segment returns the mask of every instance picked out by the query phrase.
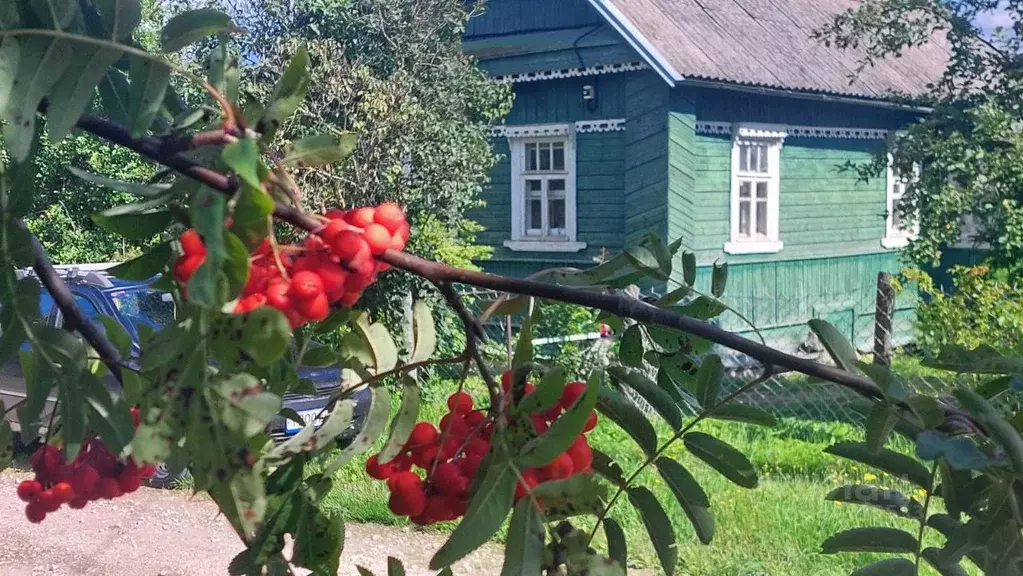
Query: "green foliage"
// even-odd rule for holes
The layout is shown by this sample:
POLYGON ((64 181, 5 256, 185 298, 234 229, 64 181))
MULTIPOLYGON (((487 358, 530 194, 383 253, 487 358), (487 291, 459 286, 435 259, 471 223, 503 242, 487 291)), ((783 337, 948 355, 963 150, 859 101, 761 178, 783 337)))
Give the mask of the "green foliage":
POLYGON ((927 275, 919 272, 912 273, 923 292, 930 297, 917 308, 917 344, 928 357, 937 357, 944 350, 954 345, 973 350, 983 344, 1007 354, 1023 355, 1023 288, 1014 277, 1003 271, 994 271, 985 266, 971 267, 955 267, 951 270, 954 289, 947 293, 938 289, 927 275))
MULTIPOLYGON (((968 243, 983 247, 993 265, 1018 273, 1023 254, 1023 206, 1020 202, 1023 180, 1020 164, 1023 153, 1020 100, 1023 95, 1018 54, 1023 50, 1023 37, 1019 29, 1023 8, 1018 3, 989 0, 868 0, 836 16, 818 35, 830 45, 860 47, 861 69, 884 58, 896 58, 912 47, 939 37, 948 42, 949 63, 944 74, 926 94, 907 99, 907 103, 932 107, 920 122, 907 124, 904 135, 892 141, 889 149, 896 174, 918 174, 910 180, 899 211, 906 222, 919 222, 920 235, 909 244, 908 255, 921 266, 938 262, 945 247, 957 244, 963 235, 968 243), (1017 24, 1013 30, 999 30, 993 37, 985 38, 977 22, 992 11, 1017 24), (976 228, 965 234, 970 223, 976 228)), ((883 177, 888 158, 882 153, 871 165, 858 167, 862 177, 883 177)))

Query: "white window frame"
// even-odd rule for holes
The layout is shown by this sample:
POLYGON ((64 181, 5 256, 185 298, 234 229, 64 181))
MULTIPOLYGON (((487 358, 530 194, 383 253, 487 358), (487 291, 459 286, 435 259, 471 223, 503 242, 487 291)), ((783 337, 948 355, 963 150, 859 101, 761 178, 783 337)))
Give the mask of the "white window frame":
MULTIPOLYGON (((734 128, 731 157, 730 226, 730 236, 724 247, 725 253, 738 254, 776 253, 784 248, 779 236, 780 186, 780 153, 786 134, 785 126, 757 124, 736 124, 734 128), (740 234, 740 192, 741 184, 746 181, 767 183, 767 234, 760 237, 745 237, 740 234), (766 145, 768 168, 766 175, 740 172, 740 155, 743 145, 751 143, 766 145)), ((755 231, 756 184, 751 188, 750 229, 755 231)))
POLYGON ((915 220, 910 230, 896 229, 894 221, 896 206, 896 202, 901 200, 905 193, 907 184, 919 178, 920 166, 914 166, 913 174, 910 178, 900 177, 896 174, 892 164, 893 158, 889 153, 886 174, 886 192, 885 235, 880 242, 885 249, 899 249, 908 246, 909 242, 919 234, 919 222, 915 220), (896 199, 896 188, 901 179, 902 192, 896 199))
MULTIPOLYGON (((576 144, 574 124, 546 124, 533 126, 516 126, 506 132, 508 138, 510 151, 512 219, 512 238, 504 242, 504 246, 514 251, 553 252, 576 252, 586 248, 586 243, 577 241, 576 144), (527 179, 538 178, 546 180, 552 176, 565 179, 565 237, 528 235, 525 226, 526 213, 525 183, 527 179), (545 172, 527 172, 525 145, 533 143, 559 143, 564 143, 565 170, 559 173, 545 172)), ((544 206, 545 212, 548 205, 545 201, 544 206)))

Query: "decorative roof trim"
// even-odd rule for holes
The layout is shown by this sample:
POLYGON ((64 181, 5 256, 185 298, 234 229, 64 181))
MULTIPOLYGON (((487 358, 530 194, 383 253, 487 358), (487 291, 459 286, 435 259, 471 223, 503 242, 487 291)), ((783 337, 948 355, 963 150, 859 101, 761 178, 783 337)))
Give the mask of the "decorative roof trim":
POLYGON ((746 128, 741 125, 728 122, 696 121, 695 131, 700 134, 733 136, 738 126, 738 135, 746 137, 775 137, 820 138, 885 140, 893 131, 879 129, 840 127, 774 125, 767 129, 754 126, 746 128))
POLYGON ((580 133, 607 132, 625 131, 626 126, 626 119, 621 118, 615 119, 607 119, 575 122, 575 132, 580 133))
POLYGON ((763 124, 740 123, 733 125, 733 131, 736 138, 757 138, 777 140, 783 140, 789 134, 788 127, 783 125, 763 124))
POLYGON ((598 65, 592 66, 519 73, 492 77, 492 81, 499 83, 515 83, 588 76, 618 73, 645 70, 650 68, 644 63, 640 62, 627 62, 623 63, 598 65))
POLYGON ((625 130, 626 120, 622 118, 591 120, 570 123, 523 125, 514 125, 494 126, 489 131, 489 136, 514 138, 535 137, 549 137, 564 136, 573 132, 578 133, 613 132, 625 130))

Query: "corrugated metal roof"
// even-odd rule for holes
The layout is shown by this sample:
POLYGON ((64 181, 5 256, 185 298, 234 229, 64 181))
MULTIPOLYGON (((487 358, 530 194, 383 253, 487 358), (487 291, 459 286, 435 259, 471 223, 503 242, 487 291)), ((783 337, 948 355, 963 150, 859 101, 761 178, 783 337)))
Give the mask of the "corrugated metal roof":
POLYGON ((653 48, 652 52, 665 69, 673 69, 685 79, 700 79, 776 88, 880 98, 896 93, 920 95, 927 91, 927 85, 939 79, 948 62, 949 50, 944 36, 937 33, 927 45, 905 51, 901 57, 876 62, 851 79, 857 68, 861 52, 853 49, 828 48, 811 36, 814 31, 830 22, 835 15, 857 4, 857 0, 590 0, 596 6, 612 6, 625 22, 620 22, 653 48))

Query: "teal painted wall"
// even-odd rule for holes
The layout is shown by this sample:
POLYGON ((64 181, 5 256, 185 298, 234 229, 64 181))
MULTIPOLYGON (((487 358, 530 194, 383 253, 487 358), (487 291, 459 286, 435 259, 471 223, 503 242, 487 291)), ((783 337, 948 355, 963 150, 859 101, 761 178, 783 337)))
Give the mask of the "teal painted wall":
MULTIPOLYGON (((482 13, 470 20, 466 28, 465 37, 471 39, 486 36, 520 33, 542 30, 553 30, 599 24, 603 22, 599 15, 589 4, 588 0, 488 0, 482 13)), ((470 0, 466 3, 471 6, 475 3, 470 0)))
POLYGON ((626 246, 638 243, 648 231, 655 232, 665 239, 668 233, 667 195, 669 182, 668 173, 668 114, 670 93, 665 83, 652 72, 629 74, 625 92, 625 115, 626 119, 625 142, 625 202, 624 221, 626 246))
MULTIPOLYGON (((511 171, 507 138, 499 137, 493 139, 494 151, 503 158, 492 171, 492 181, 481 193, 486 206, 469 212, 469 217, 483 225, 486 230, 479 235, 478 242, 496 247, 492 260, 480 263, 486 270, 496 273, 524 276, 546 268, 558 266, 591 266, 603 250, 620 251, 625 247, 626 221, 621 215, 626 211, 623 193, 625 183, 628 132, 576 133, 577 228, 579 241, 588 243, 586 249, 577 253, 515 252, 503 247, 503 242, 511 238, 511 171)), ((594 84, 595 78, 574 78, 515 84, 515 104, 506 124, 512 125, 573 122, 592 119, 621 118, 625 116, 627 86, 638 73, 601 76, 596 84, 598 97, 596 109, 588 109, 582 98, 582 86, 586 83, 594 84)))

